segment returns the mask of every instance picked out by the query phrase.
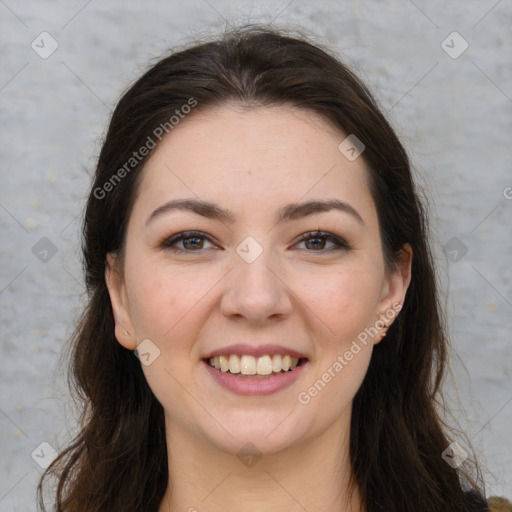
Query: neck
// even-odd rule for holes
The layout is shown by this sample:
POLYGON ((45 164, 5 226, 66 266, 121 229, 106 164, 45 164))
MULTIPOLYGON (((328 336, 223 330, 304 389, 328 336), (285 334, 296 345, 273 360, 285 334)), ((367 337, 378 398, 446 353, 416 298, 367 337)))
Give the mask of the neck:
POLYGON ((167 440, 170 484, 158 512, 199 512, 207 510, 211 512, 275 512, 285 510, 292 512, 362 512, 361 498, 357 488, 349 493, 349 480, 351 473, 348 435, 343 436, 340 432, 350 432, 346 427, 335 432, 326 432, 321 436, 307 442, 297 444, 278 453, 240 457, 220 450, 205 439, 198 437, 166 418, 167 440))

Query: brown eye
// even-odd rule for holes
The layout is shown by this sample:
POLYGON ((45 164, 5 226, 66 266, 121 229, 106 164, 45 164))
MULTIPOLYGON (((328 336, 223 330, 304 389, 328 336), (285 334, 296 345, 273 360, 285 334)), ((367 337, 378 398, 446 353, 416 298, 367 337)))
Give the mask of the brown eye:
POLYGON ((198 232, 182 232, 165 239, 160 245, 160 247, 178 252, 198 252, 206 247, 204 247, 205 240, 212 243, 209 237, 202 233, 198 232), (183 247, 176 247, 176 245, 182 241, 183 247))
POLYGON ((338 250, 346 250, 350 249, 349 245, 342 239, 332 234, 319 231, 306 233, 300 236, 300 243, 305 242, 308 249, 313 249, 309 252, 328 252, 338 250), (324 250, 327 242, 331 242, 335 246, 332 248, 324 250))
MULTIPOLYGON (((214 245, 213 241, 205 234, 200 232, 190 231, 176 234, 163 240, 159 245, 161 248, 179 253, 190 252, 199 252, 212 247, 204 247, 205 241, 214 245), (181 243, 181 248, 177 245, 181 243)), ((339 250, 349 250, 350 246, 342 239, 333 234, 319 231, 305 233, 300 236, 300 243, 305 243, 307 252, 315 252, 324 253, 339 250), (327 243, 332 243, 332 247, 326 248, 327 243)))

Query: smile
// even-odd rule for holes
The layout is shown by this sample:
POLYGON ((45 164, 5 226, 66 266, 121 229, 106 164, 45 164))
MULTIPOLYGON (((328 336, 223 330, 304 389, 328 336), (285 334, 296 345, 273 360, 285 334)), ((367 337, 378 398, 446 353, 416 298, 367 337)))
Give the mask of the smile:
POLYGON ((208 358, 208 364, 221 372, 227 372, 241 376, 267 376, 283 372, 292 371, 297 367, 301 359, 288 355, 282 355, 278 354, 272 355, 264 355, 259 357, 255 357, 251 355, 242 355, 233 354, 229 355, 222 355, 214 357, 208 358))
POLYGON ((231 355, 211 357, 203 360, 204 367, 212 378, 214 382, 223 388, 235 394, 245 396, 263 396, 276 393, 292 385, 306 369, 309 364, 309 359, 276 354, 272 355, 265 355, 257 357, 249 355, 241 355, 231 354, 231 355))

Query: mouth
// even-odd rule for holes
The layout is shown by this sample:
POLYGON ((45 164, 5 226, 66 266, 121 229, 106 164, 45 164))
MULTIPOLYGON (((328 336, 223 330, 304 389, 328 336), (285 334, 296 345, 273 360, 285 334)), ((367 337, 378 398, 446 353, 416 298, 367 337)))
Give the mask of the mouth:
POLYGON ((287 354, 271 354, 256 356, 245 354, 225 354, 206 358, 202 360, 203 365, 213 382, 230 392, 242 396, 266 396, 277 393, 292 386, 306 370, 310 362, 307 358, 300 358, 287 354))
POLYGON ((220 372, 232 375, 239 378, 262 379, 268 379, 281 374, 295 371, 299 367, 303 366, 307 362, 307 358, 298 358, 288 354, 282 354, 264 355, 257 357, 246 354, 242 355, 234 354, 229 355, 221 355, 204 359, 204 362, 216 370, 220 372))

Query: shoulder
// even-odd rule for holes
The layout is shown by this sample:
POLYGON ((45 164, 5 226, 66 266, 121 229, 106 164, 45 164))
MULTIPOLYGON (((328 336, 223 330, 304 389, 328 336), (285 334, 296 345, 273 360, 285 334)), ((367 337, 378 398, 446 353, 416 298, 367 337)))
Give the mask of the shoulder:
POLYGON ((492 497, 488 499, 489 512, 512 512, 512 504, 507 499, 499 497, 492 497))

